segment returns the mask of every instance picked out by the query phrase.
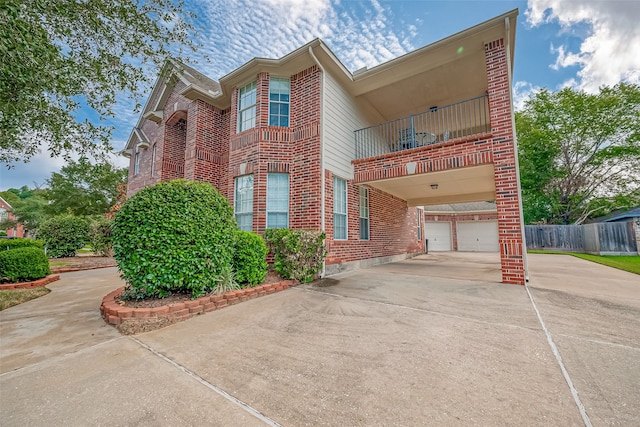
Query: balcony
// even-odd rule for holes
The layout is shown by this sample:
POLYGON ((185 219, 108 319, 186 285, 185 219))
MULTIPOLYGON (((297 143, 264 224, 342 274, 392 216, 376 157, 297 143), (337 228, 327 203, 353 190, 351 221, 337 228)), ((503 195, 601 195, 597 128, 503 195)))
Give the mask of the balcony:
POLYGON ((433 107, 426 111, 355 131, 355 147, 356 159, 378 156, 386 154, 435 144, 451 140, 489 132, 490 124, 488 102, 488 95, 478 97, 444 106, 433 107))

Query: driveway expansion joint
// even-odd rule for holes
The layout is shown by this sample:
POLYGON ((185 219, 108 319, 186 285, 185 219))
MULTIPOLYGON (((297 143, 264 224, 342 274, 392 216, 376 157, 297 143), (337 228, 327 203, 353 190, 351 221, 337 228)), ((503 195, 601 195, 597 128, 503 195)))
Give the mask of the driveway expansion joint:
POLYGON ((131 335, 130 339, 153 354, 176 368, 194 379, 203 385, 229 401, 268 425, 274 427, 282 427, 279 423, 265 415, 256 409, 220 388, 209 382, 184 366, 178 363, 172 359, 154 349, 142 341, 132 336, 131 335))

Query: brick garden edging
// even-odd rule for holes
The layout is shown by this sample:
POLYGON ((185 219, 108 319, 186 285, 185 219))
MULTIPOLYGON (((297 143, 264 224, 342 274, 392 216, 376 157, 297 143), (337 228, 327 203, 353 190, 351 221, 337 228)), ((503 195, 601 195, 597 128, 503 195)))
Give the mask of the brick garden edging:
POLYGON ((20 289, 42 287, 60 279, 60 276, 56 274, 53 274, 37 280, 28 282, 13 283, 5 284, 0 284, 0 290, 7 290, 20 289))
POLYGON ((217 295, 209 295, 194 299, 151 308, 139 308, 127 307, 119 304, 115 301, 116 297, 122 293, 124 287, 119 288, 105 296, 100 307, 101 314, 107 323, 115 326, 127 321, 135 319, 167 318, 177 321, 182 321, 199 314, 206 313, 255 298, 287 289, 292 286, 296 286, 297 282, 292 279, 280 282, 262 285, 255 287, 232 291, 217 295))

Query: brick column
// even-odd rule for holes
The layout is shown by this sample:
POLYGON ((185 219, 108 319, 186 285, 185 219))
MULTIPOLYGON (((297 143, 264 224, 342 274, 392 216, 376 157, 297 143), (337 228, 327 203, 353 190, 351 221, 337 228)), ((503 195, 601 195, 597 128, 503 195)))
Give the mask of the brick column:
POLYGON ((517 166, 515 150, 510 91, 507 58, 504 41, 501 39, 485 44, 485 53, 488 84, 489 107, 493 139, 492 144, 499 237, 502 277, 503 283, 524 285, 525 281, 523 253, 523 241, 519 203, 517 175, 517 166))

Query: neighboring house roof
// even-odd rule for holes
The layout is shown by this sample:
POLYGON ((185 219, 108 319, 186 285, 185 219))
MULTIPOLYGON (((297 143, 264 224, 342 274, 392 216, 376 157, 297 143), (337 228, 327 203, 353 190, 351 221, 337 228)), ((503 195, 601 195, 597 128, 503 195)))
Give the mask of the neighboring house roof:
POLYGON ((606 216, 594 219, 594 222, 613 222, 628 218, 636 218, 640 217, 640 206, 623 212, 617 211, 606 216))
POLYGON ((434 214, 452 214, 475 213, 497 212, 496 204, 492 202, 471 202, 467 203, 445 204, 424 206, 424 212, 427 214, 433 213, 434 214))
POLYGON ((0 207, 1 205, 5 205, 10 209, 12 209, 11 205, 4 199, 0 196, 0 207))

